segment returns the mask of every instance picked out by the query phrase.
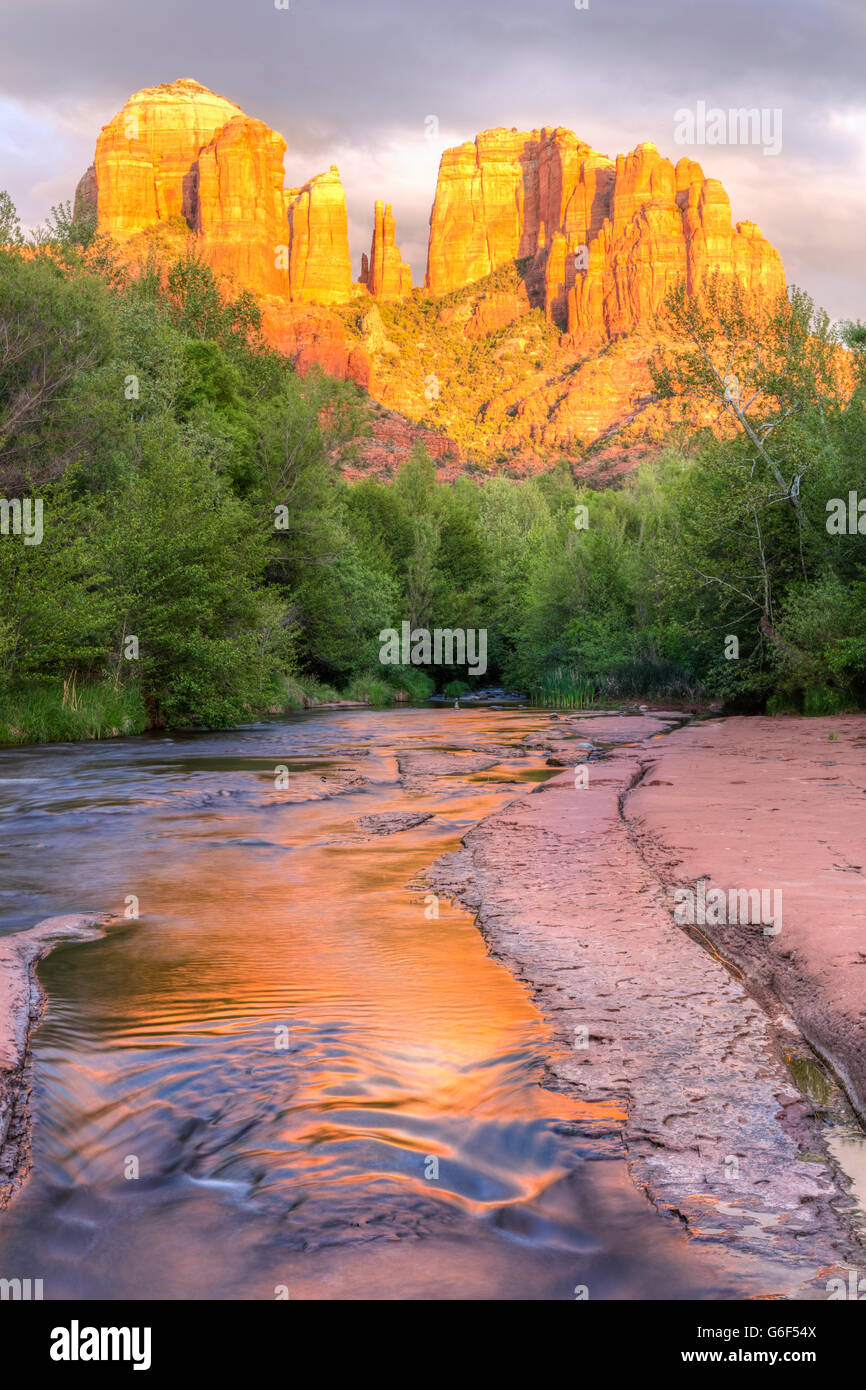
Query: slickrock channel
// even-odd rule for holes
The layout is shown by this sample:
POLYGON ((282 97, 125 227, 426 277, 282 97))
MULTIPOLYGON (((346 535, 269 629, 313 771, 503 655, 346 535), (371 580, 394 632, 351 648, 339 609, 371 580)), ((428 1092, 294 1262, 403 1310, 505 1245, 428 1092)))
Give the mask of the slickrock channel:
MULTIPOLYGON (((755 761, 766 721, 739 720, 678 729, 658 718, 626 717, 556 720, 548 742, 553 766, 587 758, 579 740, 619 743, 600 761, 588 762, 584 787, 572 768, 517 798, 465 835, 462 849, 440 860, 430 874, 435 887, 472 907, 493 953, 529 985, 559 1044, 549 1061, 550 1083, 589 1104, 617 1106, 625 1120, 615 1121, 634 1181, 660 1210, 682 1221, 692 1236, 791 1265, 790 1297, 824 1297, 828 1268, 856 1258, 850 1185, 829 1157, 820 1123, 809 1100, 797 1089, 783 1057, 793 1035, 710 947, 674 923, 670 885, 659 873, 688 852, 688 870, 678 865, 679 882, 716 867, 723 881, 753 887, 754 861, 728 859, 732 826, 760 857, 760 807, 779 804, 777 850, 785 855, 786 883, 801 872, 816 838, 833 839, 830 830, 800 817, 813 793, 811 781, 798 804, 775 800, 771 767, 754 767, 742 798, 725 800, 728 777, 739 763, 738 738, 749 739, 755 761), (675 788, 657 787, 668 798, 665 821, 654 819, 655 785, 669 780, 675 788), (688 795, 678 796, 677 775, 688 767, 688 795), (640 835, 630 821, 639 786, 640 835), (723 766, 716 756, 720 740, 732 762, 723 766), (755 825, 742 820, 751 804, 755 825), (664 847, 665 832, 678 851, 664 847)), ((762 936, 759 951, 787 949, 780 940, 762 936)), ((789 752, 798 745, 794 729, 782 734, 789 752)), ((785 931, 795 904, 785 901, 785 931)))

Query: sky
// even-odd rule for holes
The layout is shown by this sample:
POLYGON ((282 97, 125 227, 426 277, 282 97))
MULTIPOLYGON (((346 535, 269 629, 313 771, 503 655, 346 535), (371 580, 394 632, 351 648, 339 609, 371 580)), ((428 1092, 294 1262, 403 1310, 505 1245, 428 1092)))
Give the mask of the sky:
POLYGON ((298 185, 337 162, 346 191, 354 272, 369 245, 374 199, 392 202, 400 247, 419 284, 423 278, 430 210, 441 151, 491 127, 563 126, 611 157, 649 139, 675 161, 686 153, 725 184, 736 220, 754 220, 781 252, 788 281, 804 288, 836 319, 866 318, 866 82, 866 0, 191 0, 0 0, 0 188, 8 188, 27 227, 42 221, 52 204, 72 196, 77 180, 91 161, 97 133, 135 90, 184 77, 196 79, 278 130, 287 142, 286 185, 298 185), (682 111, 697 112, 701 102, 708 109, 757 108, 782 136, 778 153, 765 153, 761 144, 683 145, 682 111))

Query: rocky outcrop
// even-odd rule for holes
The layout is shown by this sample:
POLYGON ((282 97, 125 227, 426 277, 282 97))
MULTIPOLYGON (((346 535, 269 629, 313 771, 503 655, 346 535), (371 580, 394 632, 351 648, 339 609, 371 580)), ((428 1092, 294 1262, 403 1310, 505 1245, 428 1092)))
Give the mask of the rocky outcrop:
POLYGON ((395 221, 390 204, 385 205, 381 200, 377 200, 374 209, 374 225, 369 259, 363 255, 360 283, 364 284, 374 296, 384 299, 399 299, 411 293, 412 284, 411 268, 403 262, 401 254, 395 243, 395 221))
POLYGON ((76 187, 73 205, 73 216, 76 221, 97 211, 97 186, 95 165, 90 165, 76 187))
POLYGON ((684 158, 675 166, 647 142, 614 161, 593 150, 568 130, 547 128, 530 132, 500 129, 483 132, 475 140, 443 153, 431 221, 426 283, 432 294, 448 294, 525 257, 528 289, 552 321, 567 329, 574 346, 624 335, 653 317, 673 283, 684 277, 691 293, 696 293, 707 274, 717 269, 737 276, 750 292, 773 295, 785 289, 781 259, 753 223, 732 224, 728 198, 718 181, 705 178, 699 164, 684 158))
POLYGON ((263 305, 262 328, 268 342, 291 359, 297 370, 303 373, 316 365, 337 379, 349 379, 366 388, 370 386, 371 367, 364 345, 348 341, 343 323, 333 310, 323 306, 298 304, 284 305, 272 301, 263 305))
MULTIPOLYGON (((754 1261, 762 1297, 825 1298, 828 1278, 858 1260, 862 1242, 848 1213, 847 1181, 830 1155, 812 1099, 798 1090, 782 1057, 809 1061, 807 1041, 771 1008, 765 1012, 699 933, 675 925, 670 895, 648 864, 625 816, 643 770, 676 761, 694 798, 681 801, 679 780, 663 797, 678 815, 660 851, 661 872, 694 841, 693 830, 702 824, 712 753, 697 763, 693 749, 704 740, 704 728, 668 734, 662 717, 597 717, 570 720, 551 741, 571 764, 581 762, 577 740, 621 744, 587 765, 581 785, 570 770, 515 798, 463 836, 462 848, 437 861, 426 874, 431 887, 474 910, 491 952, 519 979, 527 983, 548 1027, 547 1083, 572 1098, 593 1134, 606 1133, 627 1164, 631 1179, 659 1211, 675 1218, 705 1252, 719 1246, 727 1260, 754 1261)), ((719 807, 719 832, 701 838, 689 861, 705 869, 707 847, 726 847, 733 828, 744 842, 764 844, 730 807, 719 807)), ((857 1000, 854 932, 836 946, 857 1000)), ((786 884, 804 879, 797 855, 802 840, 789 838, 786 884)), ((760 821, 762 792, 741 802, 760 821)), ((828 918, 839 923, 839 898, 828 918)))
POLYGON ((684 279, 689 293, 696 294, 707 276, 716 271, 735 276, 750 294, 773 296, 785 291, 784 273, 780 257, 752 222, 733 225, 729 200, 719 181, 705 178, 700 165, 686 158, 675 167, 650 144, 643 144, 628 156, 618 158, 608 216, 588 248, 588 270, 574 274, 568 297, 568 330, 575 345, 620 335, 652 320, 675 282, 684 279))
POLYGON ((242 115, 232 118, 200 152, 191 170, 188 210, 193 230, 200 236, 214 270, 231 278, 237 285, 263 295, 290 296, 289 241, 283 189, 285 142, 262 122, 242 115))
POLYGON ((439 311, 437 322, 445 326, 454 326, 461 329, 464 336, 470 339, 480 339, 498 332, 528 313, 531 306, 528 294, 521 286, 517 291, 485 294, 476 301, 471 300, 455 305, 446 305, 439 311))
POLYGON ((286 144, 277 132, 195 81, 184 79, 137 92, 101 131, 94 161, 76 189, 76 213, 96 210, 99 231, 111 237, 130 264, 141 262, 154 244, 160 255, 177 256, 189 240, 221 277, 260 301, 266 338, 304 370, 313 363, 363 386, 384 406, 463 441, 474 454, 533 468, 564 452, 577 455, 588 442, 660 440, 671 425, 670 409, 655 399, 647 363, 660 338, 653 320, 670 287, 682 278, 693 295, 716 269, 736 277, 751 293, 771 296, 785 288, 782 261, 752 222, 734 224, 724 188, 688 157, 674 165, 649 143, 612 160, 560 126, 531 131, 493 129, 443 154, 431 219, 426 280, 428 294, 445 297, 423 335, 398 306, 412 291, 412 276, 397 247, 392 207, 377 200, 370 251, 362 257, 360 287, 352 283, 345 197, 336 165, 295 188, 284 188, 286 144), (376 302, 392 302, 386 335, 376 302), (543 308, 547 324, 530 310, 543 308))
POLYGON ((27 1067, 30 1037, 42 1014, 44 996, 36 976, 36 964, 57 945, 64 940, 90 941, 100 939, 109 920, 108 915, 76 914, 45 919, 33 928, 0 937, 0 1210, 4 1207, 26 1171, 30 1135, 29 1090, 27 1067))
POLYGON ((862 849, 866 832, 866 774, 863 761, 866 721, 862 714, 813 719, 753 717, 702 722, 653 747, 650 763, 622 808, 633 839, 671 893, 704 882, 705 901, 724 904, 723 912, 708 910, 700 928, 727 960, 732 960, 758 988, 781 1000, 813 1047, 831 1063, 863 1121, 866 1117, 866 998, 862 979, 866 962, 866 903, 862 849), (727 791, 710 806, 703 801, 710 776, 727 791), (745 912, 749 891, 765 894, 757 911, 757 896, 745 912), (773 923, 765 908, 773 906, 773 923))
POLYGON ((526 133, 497 129, 483 132, 472 141, 443 153, 431 221, 426 284, 433 294, 449 293, 500 268, 510 260, 535 257, 545 251, 557 232, 564 236, 566 248, 584 245, 598 232, 607 212, 615 171, 615 163, 597 152, 567 129, 546 129, 526 133))
POLYGON ((336 164, 330 170, 313 178, 301 188, 285 190, 285 197, 290 235, 289 269, 291 298, 300 302, 335 303, 347 300, 351 294, 351 264, 349 252, 345 196, 336 164))
POLYGON ((195 178, 194 168, 200 152, 232 118, 245 115, 236 105, 188 78, 136 92, 105 127, 98 138, 94 163, 96 181, 99 231, 120 241, 159 223, 182 217, 191 222, 195 211, 192 195, 195 178))
POLYGON ((296 189, 284 189, 286 145, 282 137, 226 99, 188 78, 137 92, 100 132, 94 164, 78 185, 76 207, 96 206, 99 230, 121 244, 148 230, 167 226, 196 233, 202 254, 219 274, 230 277, 239 288, 287 302, 332 304, 347 299, 352 291, 345 198, 336 165, 296 189))

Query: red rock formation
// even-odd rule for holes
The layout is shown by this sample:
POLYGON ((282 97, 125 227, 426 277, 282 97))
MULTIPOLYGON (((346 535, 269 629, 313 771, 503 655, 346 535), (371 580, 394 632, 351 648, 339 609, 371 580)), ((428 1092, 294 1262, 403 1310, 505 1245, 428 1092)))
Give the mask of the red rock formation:
POLYGON ((103 129, 97 141, 95 163, 99 230, 119 241, 158 223, 192 214, 193 168, 200 152, 231 119, 244 116, 238 106, 188 78, 135 93, 103 129))
POLYGON ((238 287, 262 296, 328 304, 347 299, 352 291, 345 200, 336 165, 298 189, 284 190, 285 141, 260 121, 247 117, 236 105, 188 78, 137 92, 99 134, 94 167, 85 174, 76 193, 76 207, 97 206, 99 230, 120 242, 175 219, 197 233, 202 253, 220 274, 230 276, 238 287))
POLYGON ((411 268, 402 261, 400 252, 395 243, 395 222, 390 204, 384 206, 382 200, 377 200, 374 209, 374 224, 369 262, 364 258, 361 283, 365 283, 374 296, 384 299, 399 299, 410 293, 412 288, 411 268), (364 272, 366 262, 366 278, 364 272))
POLYGON ((284 194, 288 215, 290 238, 289 278, 291 299, 301 302, 336 303, 351 297, 351 266, 348 242, 346 202, 337 166, 333 164, 328 172, 315 176, 301 188, 286 190, 284 194))
POLYGON ((97 210, 97 187, 95 165, 90 165, 76 187, 73 206, 73 216, 75 220, 97 210))
POLYGON ((475 141, 444 151, 432 213, 426 286, 435 294, 445 294, 492 272, 512 259, 535 256, 559 230, 574 244, 584 243, 604 218, 598 201, 609 189, 613 165, 565 128, 547 129, 527 133, 497 129, 481 133, 475 141))
MULTIPOLYGON (((277 133, 194 81, 186 79, 135 93, 98 138, 95 161, 76 189, 76 212, 96 209, 100 231, 112 237, 133 265, 158 227, 169 255, 189 237, 217 272, 260 299, 266 337, 303 370, 314 361, 336 376, 353 378, 389 407, 456 432, 482 453, 499 449, 541 460, 595 438, 660 438, 669 422, 664 408, 654 400, 647 361, 658 338, 650 323, 670 287, 681 277, 692 295, 714 269, 734 275, 752 292, 772 294, 785 288, 781 261, 753 223, 733 224, 726 192, 690 158, 673 165, 648 143, 612 161, 563 128, 488 131, 443 155, 431 218, 426 284, 432 295, 449 294, 523 259, 519 280, 512 273, 439 307, 436 329, 411 361, 390 341, 378 309, 351 281, 345 198, 336 166, 296 188, 284 189, 285 143, 277 133), (481 377, 486 397, 431 411, 425 382, 454 368, 451 333, 471 342, 496 334, 495 370, 481 377), (558 338, 527 313, 537 305, 563 332, 558 338), (366 310, 360 317, 332 309, 357 295, 366 310), (592 350, 619 338, 603 355, 592 350)), ((376 299, 398 301, 411 292, 411 275, 397 248, 391 206, 376 202, 370 255, 363 255, 360 283, 376 299)))
POLYGON ((612 162, 561 128, 529 132, 493 130, 443 153, 431 222, 426 285, 434 295, 459 289, 520 257, 534 258, 528 281, 551 319, 567 325, 574 343, 588 343, 628 332, 654 315, 671 285, 684 276, 692 294, 715 268, 738 276, 750 291, 774 294, 785 290, 781 259, 752 223, 732 225, 728 198, 717 181, 705 179, 699 164, 685 158, 675 167, 648 142, 612 162))
POLYGON ((371 371, 370 362, 362 345, 349 343, 342 321, 326 307, 310 305, 281 305, 272 301, 264 305, 262 327, 266 338, 273 347, 287 355, 299 371, 305 372, 315 363, 337 379, 351 379, 361 386, 369 388, 371 371))
POLYGON ((357 464, 342 463, 343 476, 348 479, 360 479, 373 474, 384 480, 393 478, 400 466, 409 459, 417 446, 421 445, 437 464, 437 477, 439 481, 452 481, 461 475, 464 461, 458 444, 446 435, 425 428, 392 410, 374 412, 370 419, 370 433, 358 440, 357 464))
POLYGON ((283 192, 285 141, 260 121, 243 116, 233 117, 201 151, 192 167, 190 190, 190 211, 194 229, 201 238, 210 262, 219 273, 230 276, 238 285, 264 295, 289 296, 289 241, 283 192))

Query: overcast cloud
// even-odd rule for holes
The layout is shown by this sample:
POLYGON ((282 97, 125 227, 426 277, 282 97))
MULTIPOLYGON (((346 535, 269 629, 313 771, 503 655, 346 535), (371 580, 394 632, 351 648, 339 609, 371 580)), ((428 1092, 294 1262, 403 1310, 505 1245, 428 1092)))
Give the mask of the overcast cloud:
POLYGON ((354 272, 369 241, 374 198, 393 203, 399 244, 418 281, 423 274, 429 213, 441 150, 492 126, 566 125, 598 149, 614 156, 649 138, 674 160, 687 152, 726 185, 735 218, 755 220, 783 255, 788 279, 805 288, 836 317, 866 317, 866 264, 863 229, 866 218, 866 0, 589 0, 589 9, 576 10, 574 0, 289 0, 289 10, 277 10, 273 0, 83 0, 67 6, 46 0, 0 0, 0 187, 8 187, 26 224, 41 221, 51 204, 69 196, 92 157, 97 133, 135 89, 192 76, 280 131, 288 143, 287 184, 298 184, 336 161, 346 185, 354 272), (685 148, 674 143, 675 113, 702 100, 709 106, 782 109, 782 149, 775 157, 750 146, 685 148), (426 139, 425 117, 438 116, 439 137, 426 139))

